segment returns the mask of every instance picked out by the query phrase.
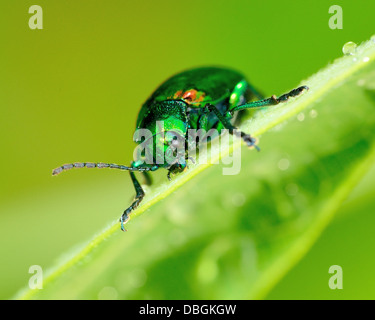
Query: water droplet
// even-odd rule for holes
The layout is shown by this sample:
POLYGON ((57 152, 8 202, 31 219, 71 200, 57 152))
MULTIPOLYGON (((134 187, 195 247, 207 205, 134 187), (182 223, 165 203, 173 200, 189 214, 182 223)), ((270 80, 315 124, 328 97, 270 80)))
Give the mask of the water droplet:
POLYGON ((98 300, 117 300, 118 296, 118 292, 117 291, 114 287, 111 287, 107 286, 109 287, 105 287, 99 292, 98 296, 98 300))
POLYGON ((234 206, 239 207, 243 206, 245 202, 246 198, 244 194, 240 193, 239 193, 232 195, 232 202, 234 206))
POLYGON ((316 118, 318 114, 318 112, 314 109, 312 109, 309 113, 310 117, 312 118, 316 118))
POLYGON ((183 244, 186 240, 186 236, 185 234, 182 230, 178 229, 173 229, 175 230, 172 230, 169 236, 169 241, 172 245, 177 247, 183 244))
POLYGON ((272 130, 276 131, 280 131, 284 126, 284 121, 283 123, 276 125, 272 130))
POLYGON ((357 85, 362 87, 363 86, 364 86, 366 82, 365 79, 360 79, 357 81, 357 85))
POLYGON ((356 51, 357 45, 356 43, 350 41, 350 42, 345 43, 342 49, 342 50, 345 56, 346 55, 354 55, 356 51))
POLYGON ((290 164, 289 160, 284 158, 282 159, 280 159, 278 163, 278 165, 279 169, 284 171, 288 169, 290 164))
POLYGON ((369 57, 364 57, 363 60, 363 62, 368 62, 370 60, 369 57))
POLYGON ((131 272, 129 278, 128 278, 131 286, 135 288, 139 288, 143 286, 146 282, 147 278, 147 275, 145 271, 141 269, 137 269, 139 270, 133 270, 135 271, 131 272))
POLYGON ((297 117, 298 121, 304 121, 305 117, 304 113, 300 113, 300 115, 299 113, 297 117))
POLYGON ((188 222, 190 217, 189 216, 185 210, 180 208, 173 203, 172 205, 171 203, 171 209, 168 211, 167 216, 168 220, 173 223, 177 225, 184 225, 188 222))
POLYGON ((129 290, 129 288, 139 288, 143 286, 146 282, 147 280, 147 276, 146 272, 142 269, 138 269, 134 270, 122 270, 120 274, 116 277, 115 281, 116 287, 120 292, 129 290))
POLYGON ((294 196, 298 193, 299 189, 297 185, 293 183, 289 183, 291 184, 286 185, 285 189, 286 193, 290 196, 294 196))

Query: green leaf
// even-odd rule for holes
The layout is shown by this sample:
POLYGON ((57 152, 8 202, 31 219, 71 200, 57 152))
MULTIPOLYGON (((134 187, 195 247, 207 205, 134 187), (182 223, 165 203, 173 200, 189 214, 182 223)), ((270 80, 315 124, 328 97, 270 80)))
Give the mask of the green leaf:
POLYGON ((287 103, 260 111, 240 128, 260 138, 261 152, 248 151, 237 138, 227 150, 220 150, 213 144, 213 160, 222 160, 233 152, 242 152, 241 171, 239 175, 222 175, 223 165, 193 165, 188 172, 175 177, 171 183, 162 183, 149 190, 143 204, 133 215, 127 226, 128 232, 122 233, 117 222, 96 236, 79 250, 69 254, 65 261, 52 268, 44 280, 44 290, 25 290, 16 297, 26 299, 85 299, 108 298, 135 299, 235 299, 262 298, 293 265, 306 253, 328 223, 339 206, 371 166, 375 158, 374 140, 375 124, 375 43, 370 41, 358 47, 355 55, 342 57, 301 84, 309 86, 310 90, 302 96, 287 103))

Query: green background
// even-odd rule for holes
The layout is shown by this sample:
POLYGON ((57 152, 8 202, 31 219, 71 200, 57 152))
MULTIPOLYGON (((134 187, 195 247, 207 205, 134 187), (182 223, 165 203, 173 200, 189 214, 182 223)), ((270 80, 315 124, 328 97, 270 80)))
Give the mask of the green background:
MULTIPOLYGON (((63 163, 78 161, 97 161, 129 164, 134 146, 132 139, 136 117, 140 106, 152 91, 169 76, 184 69, 204 65, 224 65, 240 70, 267 95, 285 92, 342 54, 342 46, 346 41, 362 42, 375 33, 375 3, 371 1, 289 1, 285 3, 278 1, 79 1, 5 1, 0 2, 1 21, 0 36, 2 45, 0 52, 1 149, 0 224, 0 298, 9 298, 27 284, 29 266, 36 264, 46 268, 54 264, 58 257, 119 217, 133 193, 130 180, 121 173, 83 170, 52 178, 50 170, 63 163), (43 8, 44 30, 31 30, 28 26, 28 8, 35 3, 43 8), (343 30, 331 30, 328 25, 330 5, 341 5, 343 9, 343 30), (103 194, 101 199, 90 196, 99 190, 103 194)), ((375 298, 375 277, 371 277, 373 258, 374 203, 371 179, 366 177, 356 191, 358 200, 353 204, 344 204, 337 217, 307 255, 274 289, 267 297, 275 299, 302 298, 375 298), (328 289, 328 267, 335 263, 344 268, 344 291, 328 289)))

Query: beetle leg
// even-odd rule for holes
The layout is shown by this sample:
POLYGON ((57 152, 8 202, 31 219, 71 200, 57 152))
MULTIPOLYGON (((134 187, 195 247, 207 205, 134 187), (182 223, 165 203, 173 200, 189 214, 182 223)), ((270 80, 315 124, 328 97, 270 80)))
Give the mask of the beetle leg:
POLYGON ((168 170, 168 172, 167 177, 170 182, 172 180, 171 175, 172 174, 174 173, 173 170, 174 165, 179 162, 176 160, 171 164, 171 165, 168 170))
POLYGON ((136 192, 136 195, 134 200, 130 207, 126 209, 120 219, 121 225, 121 229, 122 231, 126 231, 124 227, 124 223, 129 219, 129 214, 135 209, 136 209, 142 200, 145 194, 141 186, 135 176, 134 172, 130 171, 130 175, 136 192))
POLYGON ((171 177, 171 172, 169 169, 167 176, 168 180, 171 181, 172 180, 171 177))
POLYGON ((149 172, 147 171, 143 171, 142 173, 144 176, 145 180, 145 184, 149 186, 152 184, 152 178, 149 172))
POLYGON ((255 101, 241 105, 236 106, 231 109, 230 112, 232 114, 237 111, 239 111, 245 109, 256 108, 260 108, 268 106, 276 105, 280 103, 285 102, 290 98, 299 96, 304 91, 310 89, 306 86, 301 86, 297 88, 296 88, 285 94, 284 94, 277 98, 274 94, 269 98, 261 100, 255 101))
POLYGON ((206 111, 205 110, 199 118, 198 121, 198 128, 205 128, 207 127, 208 119, 208 112, 206 111))
POLYGON ((253 147, 260 151, 260 148, 254 143, 256 143, 256 139, 252 137, 252 136, 241 131, 230 123, 229 119, 221 114, 221 113, 214 105, 208 104, 205 106, 209 109, 207 110, 214 112, 217 117, 222 124, 223 124, 226 129, 228 129, 230 134, 235 135, 243 139, 244 141, 248 146, 249 147, 253 147))

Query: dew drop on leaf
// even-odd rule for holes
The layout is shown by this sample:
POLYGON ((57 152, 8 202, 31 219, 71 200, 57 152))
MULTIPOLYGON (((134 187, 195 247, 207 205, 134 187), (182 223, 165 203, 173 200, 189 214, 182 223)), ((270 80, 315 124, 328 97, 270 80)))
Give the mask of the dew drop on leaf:
POLYGON ((300 115, 299 113, 297 117, 298 121, 304 121, 305 117, 304 113, 300 113, 300 115))
POLYGON ((345 43, 342 49, 342 50, 344 54, 345 55, 349 56, 350 55, 354 55, 356 51, 357 45, 356 43, 350 41, 350 42, 345 43))
POLYGON ((287 170, 289 167, 290 163, 288 159, 282 158, 284 159, 280 159, 278 163, 278 168, 283 171, 287 170))
POLYGON ((314 109, 313 109, 309 112, 309 116, 312 118, 316 118, 318 114, 318 112, 314 109))

